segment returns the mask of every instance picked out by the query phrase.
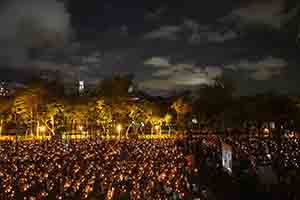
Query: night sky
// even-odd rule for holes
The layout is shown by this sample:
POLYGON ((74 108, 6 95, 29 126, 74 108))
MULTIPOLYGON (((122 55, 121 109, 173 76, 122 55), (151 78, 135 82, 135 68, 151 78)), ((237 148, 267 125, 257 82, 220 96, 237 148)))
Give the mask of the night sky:
POLYGON ((47 70, 60 70, 64 75, 66 81, 75 79, 78 71, 82 80, 92 83, 117 73, 133 73, 136 81, 140 88, 156 95, 168 94, 176 90, 194 89, 203 84, 211 84, 214 77, 221 75, 231 78, 236 82, 239 94, 248 95, 273 90, 278 92, 296 95, 300 94, 300 74, 298 53, 299 9, 300 3, 295 0, 248 0, 171 1, 153 1, 149 4, 139 0, 124 1, 110 0, 67 1, 49 0, 8 0, 0 2, 0 23, 1 27, 0 40, 0 79, 20 80, 38 69, 47 70))

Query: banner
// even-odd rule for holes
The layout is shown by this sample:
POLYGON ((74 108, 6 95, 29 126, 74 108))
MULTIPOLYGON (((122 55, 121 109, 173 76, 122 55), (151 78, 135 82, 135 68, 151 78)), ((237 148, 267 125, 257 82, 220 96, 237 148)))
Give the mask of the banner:
POLYGON ((231 174, 232 170, 232 147, 228 144, 222 143, 222 163, 223 167, 229 171, 231 174))

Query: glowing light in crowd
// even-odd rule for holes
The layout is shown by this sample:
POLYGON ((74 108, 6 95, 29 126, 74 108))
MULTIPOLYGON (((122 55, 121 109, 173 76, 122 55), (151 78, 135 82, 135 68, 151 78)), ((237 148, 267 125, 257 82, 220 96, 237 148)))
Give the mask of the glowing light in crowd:
POLYGON ((121 133, 122 127, 122 125, 120 124, 118 124, 116 128, 118 132, 119 138, 121 133))
POLYGON ((269 132, 270 132, 268 128, 265 128, 264 131, 265 134, 269 134, 269 132))

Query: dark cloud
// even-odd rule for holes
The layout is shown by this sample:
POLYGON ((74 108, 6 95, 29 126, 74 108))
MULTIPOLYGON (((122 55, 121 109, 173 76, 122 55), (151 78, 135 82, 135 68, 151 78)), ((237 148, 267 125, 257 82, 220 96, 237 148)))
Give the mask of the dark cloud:
POLYGON ((12 0, 4 2, 1 7, 0 18, 0 25, 1 29, 0 36, 0 47, 1 55, 5 57, 6 59, 0 61, 8 65, 16 66, 25 65, 29 59, 29 50, 32 49, 55 48, 61 48, 67 42, 72 31, 70 21, 70 15, 66 10, 63 3, 55 0, 12 0), (7 51, 7 43, 9 46, 9 51, 7 51), (4 55, 3 52, 7 52, 4 55))
POLYGON ((146 65, 152 67, 153 72, 150 78, 140 83, 140 86, 145 89, 168 90, 170 91, 182 88, 190 87, 194 87, 198 86, 202 84, 211 84, 216 76, 220 76, 222 73, 222 69, 219 67, 213 67, 209 66, 203 67, 197 66, 191 62, 185 63, 173 63, 172 65, 169 59, 158 57, 153 57, 148 59, 143 63, 146 65))
POLYGON ((138 84, 143 88, 156 94, 162 90, 165 94, 172 90, 190 89, 201 84, 210 84, 214 77, 223 74, 238 81, 240 93, 256 91, 274 86, 281 90, 289 87, 280 85, 292 76, 295 84, 297 81, 294 73, 290 73, 289 56, 284 57, 277 52, 283 52, 282 47, 278 40, 272 39, 272 35, 259 32, 254 34, 243 27, 262 25, 267 25, 276 29, 284 28, 283 23, 287 18, 293 16, 297 8, 287 11, 283 9, 282 0, 267 1, 247 1, 241 5, 233 4, 234 0, 221 1, 217 0, 212 0, 207 3, 175 3, 171 2, 165 5, 158 4, 154 7, 140 9, 141 3, 125 3, 119 4, 113 1, 110 5, 94 0, 90 3, 70 3, 72 17, 66 10, 62 1, 54 0, 34 0, 8 1, 2 6, 0 16, 0 25, 8 28, 0 33, 0 52, 1 62, 22 70, 29 66, 39 69, 51 69, 63 72, 65 80, 74 80, 79 76, 87 82, 93 82, 116 73, 133 73, 138 84), (71 19, 74 23, 77 37, 76 41, 68 43, 72 32, 71 19), (32 60, 28 55, 32 48, 44 51, 38 51, 39 55, 32 60), (247 32, 251 37, 246 36, 242 32, 247 32), (22 21, 21 16, 28 16, 22 21), (120 6, 126 4, 126 9, 120 6), (263 79, 265 84, 260 84, 263 79))
POLYGON ((177 40, 178 38, 178 34, 181 30, 181 27, 179 26, 173 25, 165 25, 167 26, 163 26, 159 27, 159 29, 151 31, 151 32, 145 34, 144 37, 146 39, 160 39, 173 40, 177 40))
POLYGON ((260 81, 263 80, 269 80, 282 73, 283 69, 287 67, 288 63, 283 59, 279 58, 275 58, 271 56, 267 57, 266 57, 261 60, 257 61, 241 60, 239 63, 225 66, 225 69, 227 69, 231 70, 235 72, 242 71, 247 72, 247 74, 251 79, 260 81))
POLYGON ((231 21, 237 23, 237 25, 242 27, 247 26, 265 25, 271 28, 278 29, 278 30, 284 27, 284 25, 296 15, 299 11, 300 5, 294 7, 294 8, 290 9, 286 13, 287 0, 258 0, 256 1, 247 1, 239 7, 234 9, 227 15, 219 19, 220 21, 227 22, 231 21))
POLYGON ((155 11, 151 11, 147 12, 146 16, 145 14, 145 18, 146 20, 155 21, 161 19, 162 15, 166 12, 167 8, 167 6, 160 6, 159 8, 155 9, 153 10, 155 11))
POLYGON ((173 41, 182 40, 192 45, 197 45, 201 43, 217 43, 235 39, 238 38, 238 34, 235 31, 225 27, 215 27, 211 25, 197 23, 194 19, 185 18, 181 24, 175 25, 163 25, 158 28, 147 33, 143 37, 144 39, 159 40, 166 40, 173 41))

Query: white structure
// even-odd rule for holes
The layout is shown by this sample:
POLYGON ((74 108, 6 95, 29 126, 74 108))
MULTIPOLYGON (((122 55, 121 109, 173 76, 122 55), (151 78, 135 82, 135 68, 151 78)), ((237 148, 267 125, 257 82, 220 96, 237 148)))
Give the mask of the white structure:
POLYGON ((79 83, 79 88, 78 86, 79 93, 82 93, 84 90, 84 81, 80 80, 79 83))

